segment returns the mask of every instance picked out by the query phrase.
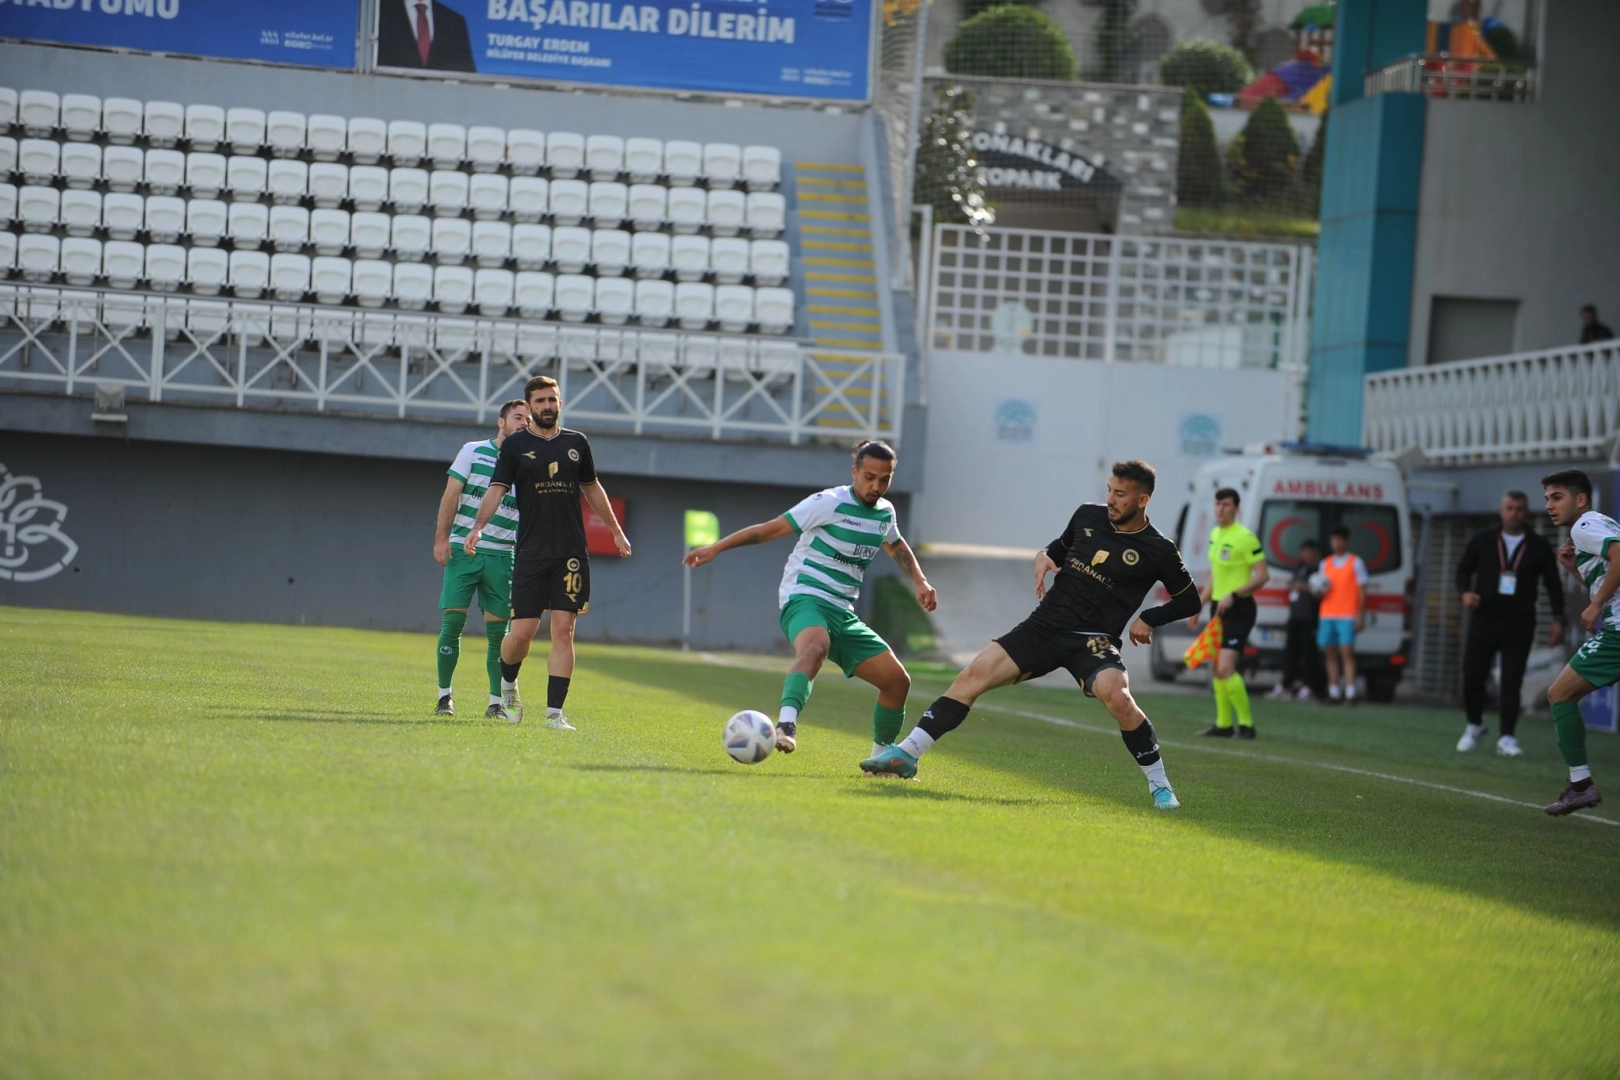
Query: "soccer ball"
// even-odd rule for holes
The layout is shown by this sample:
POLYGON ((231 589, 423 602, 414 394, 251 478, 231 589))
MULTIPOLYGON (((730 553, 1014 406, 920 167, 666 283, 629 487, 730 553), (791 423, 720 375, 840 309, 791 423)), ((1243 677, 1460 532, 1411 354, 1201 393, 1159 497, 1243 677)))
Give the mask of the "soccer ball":
POLYGON ((1308 583, 1311 593, 1318 598, 1324 597, 1330 592, 1332 585, 1331 580, 1324 572, 1318 571, 1310 576, 1308 583))
POLYGON ((774 725, 765 714, 752 710, 744 710, 733 715, 727 722, 724 732, 724 745, 727 753, 739 763, 752 764, 762 761, 774 751, 776 741, 774 725))

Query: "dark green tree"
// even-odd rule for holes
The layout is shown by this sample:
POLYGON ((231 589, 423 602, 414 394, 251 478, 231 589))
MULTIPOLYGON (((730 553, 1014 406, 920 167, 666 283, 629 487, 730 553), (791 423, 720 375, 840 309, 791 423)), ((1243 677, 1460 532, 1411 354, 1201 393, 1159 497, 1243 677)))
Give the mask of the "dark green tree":
POLYGON ((1254 79, 1254 72, 1242 52, 1230 45, 1206 39, 1194 39, 1177 44, 1160 63, 1160 78, 1165 85, 1189 87, 1202 96, 1214 93, 1235 93, 1254 79))
POLYGON ((1302 193, 1304 208, 1310 213, 1319 216, 1326 146, 1327 142, 1329 113, 1325 113, 1301 167, 1302 193))
POLYGON ((1184 93, 1180 117, 1180 141, 1177 172, 1177 201, 1180 206, 1198 207, 1219 205, 1224 195, 1224 173, 1212 120, 1201 98, 1189 88, 1184 93))
POLYGON ((1078 65, 1071 47, 1058 24, 1043 12, 1014 4, 1001 4, 963 22, 944 49, 946 70, 955 74, 1074 81, 1078 76, 1078 65))
POLYGON ((1039 6, 1045 0, 965 0, 962 10, 964 20, 976 16, 993 7, 1010 4, 1033 7, 1039 6))
POLYGON ((995 220, 993 210, 987 206, 971 144, 974 99, 970 92, 959 86, 947 86, 939 91, 935 107, 923 120, 919 131, 913 194, 914 203, 933 206, 935 222, 978 225, 987 224, 995 220))
POLYGON ((1299 145, 1284 110, 1274 97, 1268 97, 1251 115, 1244 128, 1228 147, 1227 160, 1234 193, 1248 204, 1292 211, 1300 205, 1299 145))
POLYGON ((1138 0, 1101 0, 1102 14, 1097 26, 1095 37, 1100 67, 1095 80, 1110 83, 1126 81, 1125 63, 1132 51, 1131 26, 1138 0))

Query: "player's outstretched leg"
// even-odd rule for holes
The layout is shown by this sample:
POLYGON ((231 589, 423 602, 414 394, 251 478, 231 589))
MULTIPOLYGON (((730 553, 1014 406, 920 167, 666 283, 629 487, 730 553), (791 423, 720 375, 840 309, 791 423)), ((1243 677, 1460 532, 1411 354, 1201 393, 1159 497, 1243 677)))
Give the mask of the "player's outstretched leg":
POLYGON ((1569 783, 1557 801, 1545 807, 1547 815, 1561 816, 1599 805, 1603 799, 1593 782, 1585 744, 1585 725, 1579 709, 1579 700, 1594 689, 1595 685, 1570 666, 1566 666, 1555 680, 1548 693, 1559 750, 1569 769, 1569 783))
POLYGON ((504 619, 485 618, 484 628, 486 633, 486 670, 489 687, 489 703, 484 717, 514 722, 505 707, 505 701, 502 689, 501 658, 502 643, 509 623, 504 619))
POLYGON ((563 713, 563 707, 568 693, 575 664, 574 633, 577 616, 574 612, 552 610, 550 623, 551 641, 548 660, 547 717, 545 727, 555 730, 576 730, 563 713))
POLYGON ((796 748, 797 720, 810 698, 814 679, 828 655, 830 648, 830 634, 825 625, 807 625, 791 637, 796 658, 784 680, 776 730, 776 750, 791 754, 796 748))
POLYGON ((453 675, 459 658, 461 638, 467 616, 466 609, 442 609, 441 614, 441 628, 437 643, 438 698, 435 715, 454 716, 454 711, 451 686, 453 675))
POLYGON ((877 688, 878 694, 873 711, 873 741, 872 754, 876 756, 895 742, 903 726, 905 705, 910 690, 911 680, 909 674, 891 649, 861 661, 852 674, 877 688))
POLYGON ((1101 701, 1120 726, 1123 740, 1147 779, 1151 798, 1156 809, 1171 810, 1179 808, 1180 804, 1167 778, 1153 726, 1130 694, 1127 672, 1109 667, 1095 675, 1091 689, 1094 696, 1101 701))
POLYGON ((533 639, 539 628, 539 618, 511 619, 501 646, 500 668, 501 688, 504 707, 512 723, 521 722, 524 707, 517 686, 517 679, 522 663, 527 656, 533 639))
POLYGON ((962 724, 978 696, 991 689, 1017 682, 1020 676, 1018 668, 999 644, 992 642, 953 681, 946 694, 936 699, 922 715, 913 731, 898 745, 883 749, 861 763, 861 769, 870 774, 891 774, 906 778, 915 777, 919 759, 942 737, 962 724))

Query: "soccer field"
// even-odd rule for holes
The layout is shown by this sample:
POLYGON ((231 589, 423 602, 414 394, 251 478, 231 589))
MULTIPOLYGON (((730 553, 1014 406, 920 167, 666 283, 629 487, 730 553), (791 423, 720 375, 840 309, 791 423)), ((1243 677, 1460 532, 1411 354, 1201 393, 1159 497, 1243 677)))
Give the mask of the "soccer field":
MULTIPOLYGON (((1393 706, 1347 711, 1257 702, 1258 741, 1210 746, 1194 738, 1212 710, 1204 697, 1144 695, 1184 810, 1158 813, 1105 711, 1072 691, 1026 688, 996 693, 906 781, 861 778, 854 764, 869 750, 870 689, 824 675, 801 725, 801 751, 744 768, 723 755, 719 729, 737 708, 775 709, 783 661, 726 661, 651 649, 583 646, 569 707, 576 734, 483 721, 482 638, 470 638, 457 679, 461 717, 433 719, 431 636, 186 622, 0 608, 0 1075, 7 1077, 452 1077, 1617 1076, 1620 1068, 1620 803, 1568 820, 1541 814, 1565 778, 1546 719, 1523 724, 1524 761, 1455 754, 1456 713, 1393 706)), ((1593 735, 1594 774, 1620 796, 1620 740, 1593 735)), ((907 726, 948 679, 933 672, 917 677, 907 726)), ((525 676, 535 716, 543 698, 543 646, 525 676)))

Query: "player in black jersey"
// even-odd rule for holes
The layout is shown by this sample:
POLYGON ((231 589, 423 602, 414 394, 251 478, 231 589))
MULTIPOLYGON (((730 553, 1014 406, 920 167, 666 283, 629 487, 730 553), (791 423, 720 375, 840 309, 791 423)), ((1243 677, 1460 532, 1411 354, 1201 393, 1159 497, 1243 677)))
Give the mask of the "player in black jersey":
POLYGON ((575 664, 574 629, 577 616, 589 610, 590 574, 581 496, 611 529, 619 555, 629 557, 632 550, 596 473, 589 444, 583 433, 560 427, 561 399, 556 380, 538 375, 524 386, 530 417, 525 429, 506 438, 465 548, 471 553, 508 487, 518 503, 519 522, 511 592, 511 623, 502 644, 501 669, 504 705, 513 723, 522 720, 522 704, 516 684, 519 669, 539 628, 541 614, 550 610, 551 647, 548 658, 547 728, 574 730, 562 711, 575 664))
POLYGON ((1041 603, 1024 622, 988 645, 927 710, 907 739, 860 763, 867 772, 914 777, 919 757, 944 735, 962 724, 976 699, 987 691, 1064 668, 1071 673, 1087 695, 1100 699, 1119 724, 1125 744, 1144 771, 1156 809, 1175 809, 1180 805, 1167 779, 1152 725, 1132 697, 1119 649, 1127 622, 1157 582, 1170 592, 1169 602, 1146 611, 1128 628, 1131 641, 1139 646, 1151 643, 1153 629, 1198 612, 1198 591, 1174 544, 1148 522, 1145 511, 1155 487, 1156 472, 1144 462, 1132 460, 1113 464, 1106 503, 1080 505, 1060 537, 1035 557, 1035 592, 1041 603), (1045 578, 1055 571, 1056 575, 1049 589, 1045 578))

